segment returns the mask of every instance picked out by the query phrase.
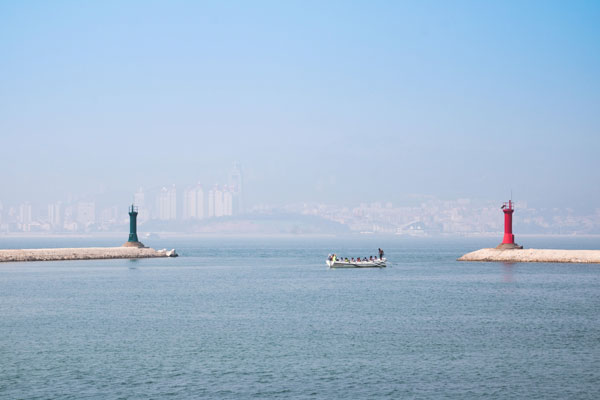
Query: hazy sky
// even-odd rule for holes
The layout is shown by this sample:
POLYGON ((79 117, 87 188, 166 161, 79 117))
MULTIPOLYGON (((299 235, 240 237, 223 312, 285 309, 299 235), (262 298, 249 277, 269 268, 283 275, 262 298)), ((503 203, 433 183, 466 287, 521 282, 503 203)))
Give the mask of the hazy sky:
POLYGON ((585 208, 600 208, 600 1, 405 2, 401 1, 241 1, 237 2, 121 1, 0 1, 0 201, 18 201, 38 198, 59 199, 70 193, 134 191, 137 186, 224 182, 234 160, 244 167, 248 196, 255 202, 321 201, 325 202, 396 201, 411 193, 506 200, 512 187, 516 198, 534 205, 585 208))

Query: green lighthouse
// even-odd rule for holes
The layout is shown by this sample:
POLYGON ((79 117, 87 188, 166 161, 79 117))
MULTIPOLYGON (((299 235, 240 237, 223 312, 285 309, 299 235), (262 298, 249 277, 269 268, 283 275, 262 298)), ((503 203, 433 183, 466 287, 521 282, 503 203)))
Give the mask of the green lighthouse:
POLYGON ((132 204, 129 208, 130 224, 130 229, 129 238, 127 242, 122 246, 129 247, 145 247, 139 240, 137 234, 137 222, 138 208, 132 204))
POLYGON ((129 209, 130 223, 130 232, 128 241, 131 242, 140 242, 138 241, 137 232, 137 222, 138 208, 136 207, 132 204, 129 209))

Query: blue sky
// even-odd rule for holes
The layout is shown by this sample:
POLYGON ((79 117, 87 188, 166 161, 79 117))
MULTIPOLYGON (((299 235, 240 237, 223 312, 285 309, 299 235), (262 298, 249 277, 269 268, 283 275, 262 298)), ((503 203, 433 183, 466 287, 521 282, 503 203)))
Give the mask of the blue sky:
POLYGON ((535 205, 594 209, 600 198, 600 2, 460 2, 333 1, 265 2, 107 2, 6 2, 0 2, 0 165, 2 184, 0 200, 60 199, 64 194, 132 191, 138 186, 223 182, 234 160, 243 163, 249 198, 255 202, 316 201, 346 203, 378 200, 398 202, 408 194, 418 193, 450 198, 466 197, 505 200, 512 187, 516 198, 535 205))

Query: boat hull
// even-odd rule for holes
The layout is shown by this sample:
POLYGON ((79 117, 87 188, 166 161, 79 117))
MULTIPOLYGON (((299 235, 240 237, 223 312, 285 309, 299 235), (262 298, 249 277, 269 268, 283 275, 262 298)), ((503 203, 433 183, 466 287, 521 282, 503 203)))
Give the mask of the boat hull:
POLYGON ((334 261, 330 260, 327 260, 326 263, 330 268, 382 268, 386 267, 386 259, 385 258, 372 261, 350 262, 345 262, 338 260, 334 261))

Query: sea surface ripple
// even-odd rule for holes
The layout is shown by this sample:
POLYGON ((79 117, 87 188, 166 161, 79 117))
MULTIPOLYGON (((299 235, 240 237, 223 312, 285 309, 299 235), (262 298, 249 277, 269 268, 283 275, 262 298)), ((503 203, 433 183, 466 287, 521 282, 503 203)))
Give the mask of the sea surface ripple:
MULTIPOLYGON (((447 239, 366 238, 208 239, 155 239, 152 248, 175 247, 182 256, 176 259, 114 260, 0 264, 0 398, 13 399, 306 398, 407 398, 596 399, 600 390, 600 265, 468 263, 454 261, 468 251, 495 245, 494 239, 447 239), (329 251, 353 257, 375 255, 378 247, 383 247, 392 265, 384 269, 328 270, 324 261, 329 251)), ((0 239, 0 247, 23 247, 64 246, 67 240, 0 239)), ((558 243, 550 239, 530 239, 534 247, 556 247, 558 243)), ((567 242, 567 246, 597 248, 592 239, 567 242)), ((108 245, 83 238, 80 245, 108 245)))

